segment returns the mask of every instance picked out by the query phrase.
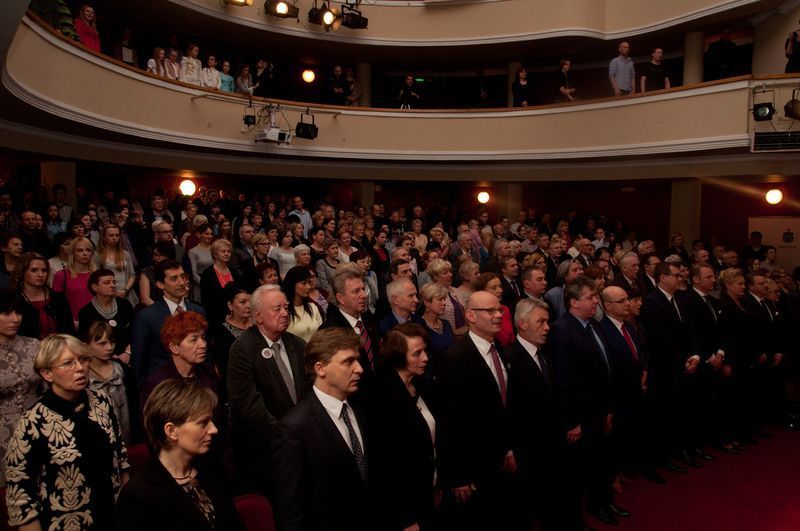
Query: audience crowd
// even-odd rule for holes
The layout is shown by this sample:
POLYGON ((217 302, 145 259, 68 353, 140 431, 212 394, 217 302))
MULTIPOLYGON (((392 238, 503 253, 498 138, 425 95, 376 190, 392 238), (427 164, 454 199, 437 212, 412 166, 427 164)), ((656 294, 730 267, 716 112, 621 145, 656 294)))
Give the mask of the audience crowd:
POLYGON ((10 525, 60 529, 239 529, 243 525, 231 502, 233 494, 256 493, 271 501, 278 530, 531 529, 537 520, 544 530, 586 529, 585 512, 609 524, 633 515, 613 500, 633 475, 664 485, 670 476, 714 460, 709 448, 736 455, 770 435, 763 427, 780 422, 798 430, 800 298, 797 285, 800 267, 791 274, 758 232, 739 253, 717 241, 688 243, 674 233, 663 251, 606 215, 538 215, 531 209, 490 221, 487 210, 459 218, 423 205, 388 211, 380 204, 339 209, 327 198, 308 208, 302 196, 237 194, 202 186, 194 198, 156 191, 144 202, 137 193, 96 195, 79 186, 76 205, 67 204, 67 187, 56 183, 45 195, 14 191, 10 182, 0 189, 0 344, 3 374, 0 407, 2 474, 10 525), (146 442, 150 460, 136 468, 127 451, 146 442))

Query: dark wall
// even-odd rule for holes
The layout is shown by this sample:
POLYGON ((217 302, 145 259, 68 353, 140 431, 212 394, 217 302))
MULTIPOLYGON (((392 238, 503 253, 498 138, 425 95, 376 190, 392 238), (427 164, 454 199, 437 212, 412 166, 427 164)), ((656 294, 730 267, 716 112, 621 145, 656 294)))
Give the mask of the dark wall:
POLYGON ((748 218, 768 216, 800 216, 800 205, 796 198, 800 197, 800 183, 796 181, 777 184, 736 184, 738 189, 703 184, 701 206, 701 233, 704 240, 709 241, 712 235, 717 235, 724 246, 739 250, 747 244, 748 236, 748 218), (765 193, 772 188, 780 188, 784 194, 784 201, 778 205, 769 205, 765 200, 765 193), (755 197, 746 190, 759 192, 755 197), (795 198, 793 203, 791 198, 795 198))

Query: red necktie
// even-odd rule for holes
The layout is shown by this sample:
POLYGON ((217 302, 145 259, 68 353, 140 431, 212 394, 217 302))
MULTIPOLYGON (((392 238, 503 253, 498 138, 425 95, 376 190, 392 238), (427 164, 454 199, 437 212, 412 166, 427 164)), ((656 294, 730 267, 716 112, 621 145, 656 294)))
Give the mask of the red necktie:
POLYGON ((621 332, 633 355, 634 360, 637 361, 639 360, 637 351, 634 343, 624 323, 623 323, 621 327, 621 332))
POLYGON ((492 345, 489 350, 490 355, 496 372, 502 401, 504 406, 506 405, 506 397, 507 393, 505 375, 504 377, 503 368, 498 353, 494 345, 492 345))
POLYGON ((371 347, 371 341, 366 329, 361 320, 357 320, 356 327, 359 332, 361 344, 367 356, 368 361, 370 365, 370 369, 375 370, 374 359, 374 354, 371 347))

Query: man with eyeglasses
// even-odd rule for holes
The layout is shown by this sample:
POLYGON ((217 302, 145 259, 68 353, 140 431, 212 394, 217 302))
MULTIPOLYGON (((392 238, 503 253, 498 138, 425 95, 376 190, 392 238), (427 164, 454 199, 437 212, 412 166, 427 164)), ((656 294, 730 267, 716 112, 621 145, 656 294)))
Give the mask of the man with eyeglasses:
POLYGON ((647 440, 644 422, 645 416, 647 384, 646 357, 642 342, 634 326, 627 322, 631 317, 629 296, 623 288, 616 286, 608 286, 601 293, 601 299, 604 309, 604 316, 599 325, 607 340, 610 356, 614 367, 617 390, 619 398, 614 417, 614 429, 612 433, 612 449, 616 471, 635 467, 644 478, 659 484, 665 484, 666 480, 657 472, 648 453, 651 443, 647 440))
POLYGON ((469 332, 442 355, 437 382, 443 401, 437 435, 440 453, 439 477, 445 491, 442 509, 447 529, 479 530, 490 529, 517 529, 520 506, 513 502, 513 485, 517 466, 512 447, 510 414, 507 405, 509 393, 507 368, 495 339, 501 328, 503 316, 500 302, 494 294, 486 291, 477 291, 466 300, 465 311, 469 332))
POLYGON ((682 473, 687 471, 669 460, 674 456, 688 466, 695 468, 701 466, 689 450, 693 450, 691 428, 689 416, 697 405, 691 401, 692 393, 688 391, 696 385, 696 376, 701 359, 694 348, 688 320, 690 315, 683 301, 675 296, 678 290, 680 269, 678 265, 664 262, 657 265, 654 269, 656 288, 645 297, 640 318, 648 340, 649 350, 648 373, 648 392, 651 396, 652 411, 651 416, 658 434, 656 438, 661 465, 668 470, 682 473))
POLYGON ((160 336, 161 327, 166 317, 185 311, 193 311, 205 316, 205 310, 187 299, 189 287, 188 278, 181 264, 173 260, 165 260, 154 267, 154 277, 156 286, 163 291, 163 298, 142 310, 134 317, 131 342, 131 362, 135 379, 140 388, 148 376, 156 371, 171 358, 171 353, 163 346, 160 336))
MULTIPOLYGON (((581 500, 585 492, 587 511, 605 524, 616 525, 618 516, 627 517, 631 514, 615 504, 611 487, 613 476, 609 451, 609 436, 612 431, 615 407, 613 385, 614 366, 609 345, 602 330, 594 319, 599 300, 594 280, 580 274, 566 283, 563 296, 567 311, 552 324, 548 343, 551 348, 554 378, 558 392, 569 466, 566 477, 570 478, 570 491, 564 499, 568 514, 580 516, 581 500)), ((586 525, 582 521, 569 522, 569 529, 583 529, 586 525)))
POLYGON ((183 264, 184 248, 178 243, 174 237, 174 233, 173 226, 169 221, 154 221, 151 226, 154 236, 154 242, 164 241, 172 243, 175 248, 176 261, 183 264))

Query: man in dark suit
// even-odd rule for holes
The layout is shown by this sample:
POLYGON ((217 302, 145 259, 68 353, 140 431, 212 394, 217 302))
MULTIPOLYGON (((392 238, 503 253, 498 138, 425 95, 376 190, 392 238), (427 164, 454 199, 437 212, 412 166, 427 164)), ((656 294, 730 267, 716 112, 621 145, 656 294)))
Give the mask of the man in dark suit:
POLYGON ((691 452, 696 457, 712 461, 713 457, 700 450, 706 435, 710 435, 715 442, 719 443, 720 421, 720 411, 715 410, 714 389, 720 386, 721 372, 725 358, 724 343, 719 324, 722 312, 719 301, 709 294, 716 288, 716 273, 710 264, 694 265, 690 273, 693 286, 684 292, 680 292, 679 297, 687 313, 686 320, 690 328, 696 351, 701 358, 697 373, 695 392, 695 401, 697 406, 689 418, 694 422, 690 433, 694 433, 693 448, 691 452))
POLYGON ((592 258, 594 254, 594 247, 588 238, 581 238, 576 242, 575 247, 580 251, 576 258, 584 270, 586 270, 592 262, 592 258))
MULTIPOLYGON (((571 504, 570 514, 578 514, 583 490, 587 492, 587 510, 604 523, 617 524, 616 516, 630 516, 629 512, 615 505, 611 488, 613 476, 609 460, 609 435, 612 429, 614 402, 612 379, 613 366, 608 347, 601 331, 593 319, 599 301, 594 281, 584 276, 579 276, 566 283, 563 296, 568 311, 552 323, 549 342, 551 348, 555 380, 558 391, 562 429, 567 438, 569 462, 573 469, 567 475, 572 478, 572 491, 565 502, 571 504)), ((582 529, 583 521, 578 520, 565 524, 568 529, 582 529)))
POLYGON ((274 489, 271 497, 277 529, 284 531, 371 531, 377 528, 371 509, 370 490, 376 480, 372 476, 373 452, 368 421, 348 399, 358 388, 363 370, 359 362, 359 337, 349 329, 335 327, 320 330, 312 337, 306 349, 305 366, 307 374, 313 375, 313 390, 277 424, 270 458, 274 489))
POLYGON ((658 282, 655 276, 655 269, 661 262, 660 258, 654 253, 648 253, 641 256, 642 271, 640 274, 641 285, 644 291, 645 296, 658 288, 658 282))
POLYGON ((783 356, 776 324, 778 318, 775 308, 768 299, 768 282, 767 271, 757 270, 746 277, 747 291, 741 300, 742 306, 750 319, 753 343, 756 349, 756 357, 749 365, 744 376, 748 381, 745 385, 749 388, 745 411, 754 434, 763 437, 769 437, 768 433, 758 428, 767 421, 771 412, 767 411, 769 404, 768 398, 774 394, 769 381, 774 380, 770 372, 781 364, 783 356))
POLYGON ((521 298, 523 291, 519 278, 519 266, 517 260, 513 255, 508 257, 503 257, 498 259, 499 268, 500 272, 499 275, 503 291, 500 302, 511 310, 516 306, 517 301, 521 298))
POLYGON ((560 522, 561 480, 562 465, 559 461, 564 440, 558 416, 551 361, 545 349, 545 344, 549 330, 549 307, 544 301, 526 298, 517 303, 514 316, 518 332, 516 341, 504 349, 505 356, 511 368, 509 375, 509 387, 514 390, 509 399, 509 407, 514 433, 514 454, 518 458, 520 493, 524 502, 526 529, 531 529, 533 512, 538 513, 544 531, 562 529, 560 522))
POLYGON ((614 429, 612 433, 612 450, 617 471, 630 467, 636 467, 646 479, 662 484, 667 482, 656 472, 650 450, 652 444, 645 435, 648 431, 645 426, 646 418, 646 361, 641 341, 634 327, 625 322, 630 318, 630 303, 627 292, 619 286, 609 286, 602 291, 601 298, 605 313, 600 325, 608 344, 610 356, 614 367, 616 392, 618 397, 614 418, 614 429))
POLYGON ((340 327, 353 330, 360 338, 361 365, 364 371, 362 389, 368 383, 370 378, 374 373, 380 341, 380 336, 377 324, 372 314, 367 308, 367 296, 362 277, 360 272, 353 268, 345 267, 338 271, 334 276, 332 287, 337 304, 329 306, 325 322, 319 328, 340 327))
POLYGON ((245 491, 267 493, 269 486, 267 458, 275 425, 308 391, 303 365, 305 341, 286 331, 289 323, 288 304, 285 296, 276 285, 266 285, 258 288, 252 295, 251 302, 254 325, 238 337, 230 349, 227 382, 231 412, 232 435, 235 449, 240 488, 245 491))
POLYGON ((163 298, 136 314, 133 321, 131 340, 131 363, 135 380, 140 388, 148 376, 160 369, 162 365, 171 359, 171 355, 161 342, 160 335, 161 326, 166 317, 182 311, 193 311, 205 316, 205 309, 187 300, 189 285, 188 277, 179 263, 169 259, 157 265, 154 270, 154 278, 156 286, 163 291, 163 298))
POLYGON ((480 269, 481 273, 486 272, 501 273, 501 265, 500 261, 504 258, 513 256, 513 252, 509 242, 503 238, 498 238, 494 243, 492 247, 492 254, 490 258, 485 261, 480 269))
POLYGON ((387 286, 386 291, 390 306, 390 311, 379 323, 379 329, 381 336, 385 335, 387 332, 399 324, 407 322, 420 322, 420 318, 415 313, 419 303, 416 286, 409 278, 401 278, 392 282, 387 286))
POLYGON ((647 288, 644 284, 639 275, 640 269, 640 261, 638 255, 634 252, 628 252, 620 259, 619 266, 619 274, 610 285, 621 287, 630 295, 630 292, 635 290, 642 294, 647 293, 647 288))
POLYGON ((437 429, 437 442, 440 451, 439 481, 445 491, 442 509, 444 522, 443 529, 451 530, 515 529, 515 521, 520 508, 512 502, 511 485, 516 468, 516 460, 512 450, 510 421, 507 403, 509 390, 507 369, 499 354, 499 349, 494 340, 502 325, 500 302, 494 294, 484 291, 472 293, 466 303, 465 315, 470 331, 441 356, 437 383, 442 400, 440 417, 437 429))
POLYGON ((680 267, 675 264, 661 263, 653 270, 658 287, 645 296, 640 318, 648 339, 649 350, 648 375, 648 392, 651 396, 653 421, 658 431, 658 457, 667 469, 678 472, 686 471, 668 460, 671 454, 677 455, 682 462, 693 467, 700 467, 699 463, 688 453, 690 442, 687 431, 687 411, 697 406, 688 401, 692 393, 685 392, 693 385, 693 376, 697 373, 701 357, 695 354, 690 329, 687 323, 687 311, 675 295, 678 289, 680 267))

